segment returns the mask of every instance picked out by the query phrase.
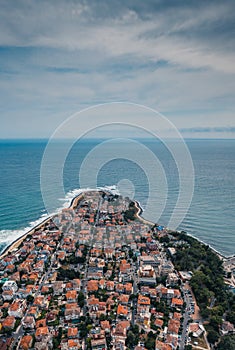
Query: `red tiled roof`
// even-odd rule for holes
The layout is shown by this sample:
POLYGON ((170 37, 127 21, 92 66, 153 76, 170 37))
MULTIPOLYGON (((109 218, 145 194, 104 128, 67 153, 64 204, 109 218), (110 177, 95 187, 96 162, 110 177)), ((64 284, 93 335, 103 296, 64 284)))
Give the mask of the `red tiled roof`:
POLYGON ((78 332, 78 329, 76 328, 68 328, 68 337, 75 336, 77 336, 78 332))

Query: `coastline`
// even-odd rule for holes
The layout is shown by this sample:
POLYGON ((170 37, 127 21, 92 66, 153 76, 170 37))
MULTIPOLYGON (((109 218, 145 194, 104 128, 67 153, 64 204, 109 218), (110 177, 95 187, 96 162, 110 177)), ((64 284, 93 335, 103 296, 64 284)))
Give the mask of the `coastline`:
MULTIPOLYGON (((21 243, 26 239, 28 235, 32 234, 35 230, 39 229, 45 224, 51 220, 55 215, 55 214, 48 217, 33 227, 28 231, 21 236, 16 239, 4 248, 2 252, 0 254, 0 260, 4 257, 9 253, 18 248, 21 243)), ((200 239, 185 231, 184 231, 186 235, 190 236, 204 245, 208 245, 213 252, 222 260, 224 261, 228 261, 235 258, 235 254, 231 256, 225 256, 214 248, 211 245, 204 242, 200 239)), ((83 197, 85 192, 90 191, 105 191, 111 193, 112 193, 112 190, 108 189, 103 190, 98 188, 98 189, 93 190, 91 189, 87 190, 83 190, 80 194, 74 196, 71 201, 69 206, 66 208, 70 209, 74 209, 78 204, 79 200, 83 197)), ((143 218, 142 216, 143 210, 139 202, 135 200, 134 199, 135 207, 137 210, 137 214, 136 212, 135 216, 144 223, 148 225, 154 225, 154 223, 150 221, 143 218)), ((169 230, 170 232, 170 229, 166 229, 169 230)))
MULTIPOLYGON (((52 215, 46 218, 26 232, 21 236, 17 238, 3 249, 3 250, 0 254, 0 259, 4 258, 7 254, 18 248, 22 242, 26 239, 28 235, 32 234, 35 230, 39 229, 44 225, 50 221, 56 215, 52 215)), ((78 202, 83 196, 85 191, 82 192, 73 198, 72 199, 69 206, 68 205, 68 209, 72 209, 77 206, 78 202)))
MULTIPOLYGON (((21 243, 26 239, 28 235, 32 234, 35 230, 39 229, 45 224, 51 220, 56 215, 51 215, 44 219, 36 225, 31 228, 21 236, 17 238, 12 242, 6 246, 0 254, 0 259, 1 259, 7 255, 9 253, 18 248, 21 243)), ((73 197, 68 208, 68 209, 72 209, 77 206, 78 201, 82 198, 85 191, 85 190, 78 194, 78 195, 73 197)))
POLYGON ((4 249, 1 253, 0 255, 0 259, 1 259, 7 255, 9 253, 18 248, 21 243, 26 239, 28 235, 33 234, 36 229, 40 229, 43 225, 50 221, 53 217, 54 216, 51 216, 45 219, 41 222, 35 226, 33 227, 28 231, 21 236, 16 239, 7 246, 4 249))
POLYGON ((135 203, 135 207, 137 210, 137 214, 136 212, 135 216, 144 223, 150 225, 154 225, 154 223, 150 221, 145 219, 141 216, 143 212, 143 210, 139 202, 135 200, 134 203, 135 203))
MULTIPOLYGON (((208 244, 200 239, 185 231, 184 231, 186 235, 191 237, 199 242, 204 245, 209 246, 209 247, 220 259, 224 261, 228 261, 235 258, 235 254, 231 256, 226 256, 221 253, 209 244, 208 244)), ((138 201, 134 201, 136 207, 138 211, 136 214, 137 218, 143 222, 147 224, 155 225, 154 224, 154 223, 145 219, 141 216, 143 212, 143 210, 139 202, 138 201)), ((171 231, 172 230, 167 228, 167 230, 171 231)), ((176 231, 180 233, 182 231, 176 231)))
MULTIPOLYGON (((186 235, 191 237, 199 242, 204 245, 209 246, 209 247, 221 260, 226 261, 230 261, 228 260, 233 259, 235 258, 235 254, 230 256, 226 256, 221 253, 209 244, 204 242, 204 241, 200 239, 185 231, 183 231, 186 235)), ((180 230, 179 232, 181 232, 180 230)))

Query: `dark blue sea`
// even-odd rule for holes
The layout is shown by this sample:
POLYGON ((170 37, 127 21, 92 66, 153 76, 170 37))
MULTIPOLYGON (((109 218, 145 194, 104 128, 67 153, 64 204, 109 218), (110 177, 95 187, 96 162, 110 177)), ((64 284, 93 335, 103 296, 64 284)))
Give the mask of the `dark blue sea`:
MULTIPOLYGON (((195 185, 193 197, 190 207, 183 221, 177 229, 185 231, 206 243, 224 255, 229 256, 235 254, 235 217, 234 213, 235 185, 235 140, 186 140, 193 161, 195 172, 195 185)), ((1 140, 0 145, 0 159, 1 163, 0 182, 0 250, 18 237, 30 227, 34 225, 47 215, 40 188, 40 168, 47 141, 43 140, 1 140)), ((125 159, 125 151, 130 145, 120 144, 115 142, 110 144, 106 150, 110 155, 110 160, 104 163, 97 174, 97 186, 101 187, 118 185, 123 179, 131 183, 135 191, 135 199, 139 201, 144 211, 149 193, 148 170, 133 162, 129 159, 125 159), (118 156, 121 146, 123 150, 123 157, 118 156)), ((163 200, 164 195, 160 193, 154 200, 156 205, 156 221, 163 225, 167 225, 176 204, 179 191, 179 177, 176 164, 169 153, 160 142, 149 140, 138 140, 147 147, 156 155, 162 166, 166 175, 168 192, 165 194, 166 204, 162 213, 159 218, 157 211, 159 202, 163 200)), ((102 143, 102 140, 82 140, 75 144, 69 153, 64 164, 62 177, 65 195, 53 199, 54 206, 53 211, 68 204, 74 194, 81 186, 78 174, 82 163, 89 153, 102 143)), ((63 141, 58 141, 56 146, 56 153, 59 154, 63 148, 63 141)), ((92 174, 94 162, 85 169, 88 178, 92 174)), ((54 189, 57 185, 55 181, 51 189, 53 198, 54 189)), ((156 173, 156 182, 160 174, 156 173)))

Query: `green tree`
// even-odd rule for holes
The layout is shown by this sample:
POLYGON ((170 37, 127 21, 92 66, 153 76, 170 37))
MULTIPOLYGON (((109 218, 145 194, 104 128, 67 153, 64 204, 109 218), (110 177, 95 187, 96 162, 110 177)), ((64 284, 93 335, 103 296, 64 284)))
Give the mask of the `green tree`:
POLYGON ((145 342, 145 347, 149 350, 154 350, 155 348, 156 334, 155 334, 151 331, 150 331, 147 336, 147 338, 145 342))
POLYGON ((214 344, 218 341, 219 337, 219 333, 216 331, 212 329, 208 331, 208 333, 207 338, 209 343, 214 344))
POLYGON ((132 348, 136 346, 138 343, 138 337, 136 337, 136 336, 132 331, 128 331, 127 337, 126 340, 126 345, 128 348, 132 348))
POLYGON ((222 337, 217 347, 216 346, 216 350, 234 350, 235 348, 235 335, 227 335, 223 337, 222 337))

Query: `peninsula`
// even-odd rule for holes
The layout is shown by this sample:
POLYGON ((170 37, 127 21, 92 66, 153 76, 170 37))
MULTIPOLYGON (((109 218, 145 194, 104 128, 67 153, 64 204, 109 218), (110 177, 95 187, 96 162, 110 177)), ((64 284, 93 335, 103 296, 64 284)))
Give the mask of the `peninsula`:
POLYGON ((145 221, 141 215, 142 211, 138 203, 104 190, 85 191, 73 199, 70 207, 47 219, 16 241, 4 251, 0 258, 0 349, 33 349, 40 350, 59 349, 63 350, 72 349, 124 349, 146 350, 203 349, 233 349, 235 328, 234 263, 233 259, 224 259, 209 247, 183 232, 172 231, 158 224, 145 221))

